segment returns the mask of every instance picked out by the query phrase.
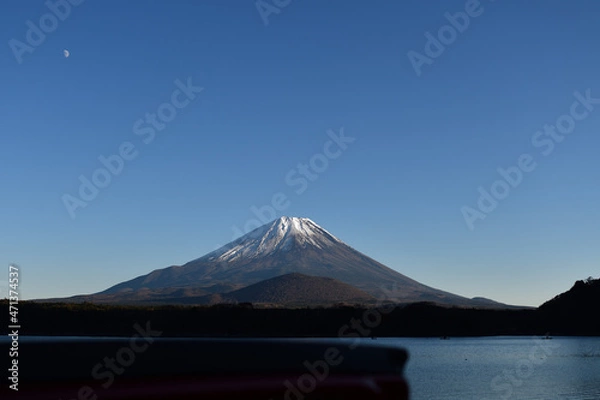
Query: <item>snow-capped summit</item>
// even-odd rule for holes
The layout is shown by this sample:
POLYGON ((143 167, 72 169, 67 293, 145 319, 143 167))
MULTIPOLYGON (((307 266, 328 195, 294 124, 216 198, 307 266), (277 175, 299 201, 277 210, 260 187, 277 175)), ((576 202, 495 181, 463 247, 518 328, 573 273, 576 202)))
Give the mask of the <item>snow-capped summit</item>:
POLYGON ((228 262, 241 258, 258 258, 279 251, 291 250, 295 245, 302 247, 313 246, 319 249, 323 249, 342 242, 308 218, 289 217, 285 216, 270 223, 260 227, 229 244, 203 257, 209 261, 228 262))

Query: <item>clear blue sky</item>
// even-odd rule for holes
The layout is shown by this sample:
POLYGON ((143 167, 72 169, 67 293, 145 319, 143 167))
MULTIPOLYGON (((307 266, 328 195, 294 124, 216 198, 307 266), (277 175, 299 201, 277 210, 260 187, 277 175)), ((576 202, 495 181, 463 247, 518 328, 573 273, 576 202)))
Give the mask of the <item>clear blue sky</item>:
MULTIPOLYGON (((600 99, 599 3, 591 0, 579 2, 483 0, 478 9, 461 1, 295 1, 262 19, 253 1, 84 1, 54 26, 43 1, 10 1, 0 14, 4 46, 1 52, 0 143, 2 170, 0 177, 0 259, 20 265, 22 298, 53 297, 95 292, 158 268, 184 263, 231 241, 234 226, 242 227, 253 215, 249 207, 269 204, 274 194, 282 191, 290 204, 279 215, 309 217, 358 250, 423 283, 469 297, 482 296, 513 304, 537 305, 570 287, 575 280, 599 275, 600 197, 600 104, 574 107, 580 118, 571 132, 548 153, 550 136, 537 137, 537 148, 532 141, 537 131, 570 113, 575 91, 600 99), (484 220, 477 219, 470 230, 460 209, 465 205, 476 211, 480 185, 487 190, 501 177, 496 169, 517 165, 521 154, 529 154, 536 166, 484 220), (86 207, 76 209, 72 219, 62 199, 65 193, 78 198, 81 174, 88 179, 102 165, 97 157, 115 155, 127 141, 136 155, 86 207), (464 12, 466 6, 475 15, 456 37, 447 36, 444 51, 415 70, 407 54, 412 50, 425 57, 426 31, 435 36, 449 22, 443 14, 464 12), (324 168, 322 154, 330 130, 338 135, 342 127, 345 135, 356 139, 324 168), (160 109, 177 112, 160 132, 143 119, 160 109), (28 19, 39 27, 41 17, 48 31, 43 43, 27 44, 28 19), (322 171, 302 185, 298 164, 312 160, 322 171), (172 93, 189 80, 203 91, 187 97, 177 91, 175 98, 181 109, 170 106, 172 93)), ((331 144, 329 154, 339 153, 331 144)))

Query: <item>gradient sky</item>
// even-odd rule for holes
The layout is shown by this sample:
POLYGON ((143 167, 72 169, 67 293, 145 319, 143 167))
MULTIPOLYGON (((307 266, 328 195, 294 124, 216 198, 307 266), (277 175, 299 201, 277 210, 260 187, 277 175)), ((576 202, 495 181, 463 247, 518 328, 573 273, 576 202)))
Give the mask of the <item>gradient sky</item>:
POLYGON ((254 215, 250 208, 270 204, 274 193, 285 193, 289 204, 276 215, 308 217, 356 249, 425 284, 469 297, 483 296, 511 304, 536 305, 570 288, 575 280, 599 276, 600 196, 600 103, 591 109, 547 156, 532 141, 538 131, 570 112, 577 91, 600 99, 599 2, 483 0, 467 27, 416 72, 407 54, 412 51, 425 55, 426 36, 449 24, 446 16, 473 7, 464 1, 294 1, 268 16, 266 26, 254 1, 87 1, 73 7, 42 42, 17 56, 11 48, 18 41, 27 44, 28 19, 35 25, 50 11, 43 1, 13 1, 4 5, 0 19, 5 45, 0 53, 1 81, 0 257, 3 264, 16 263, 21 267, 21 298, 58 297, 95 292, 153 270, 187 262, 233 240, 235 225, 241 229, 254 215), (61 198, 66 194, 78 196, 81 174, 88 179, 102 165, 97 157, 115 155, 126 141, 135 146, 136 158, 125 162, 122 172, 71 218, 61 198), (464 206, 476 208, 480 186, 488 190, 501 177, 496 169, 515 166, 521 154, 529 154, 536 164, 484 220, 476 220, 471 231, 460 210, 464 206), (144 116, 167 109, 178 80, 185 84, 188 79, 202 90, 147 144, 148 134, 137 135, 133 126, 149 129, 144 116), (340 133, 356 139, 305 185, 299 184, 299 163, 319 162, 331 132, 340 133))

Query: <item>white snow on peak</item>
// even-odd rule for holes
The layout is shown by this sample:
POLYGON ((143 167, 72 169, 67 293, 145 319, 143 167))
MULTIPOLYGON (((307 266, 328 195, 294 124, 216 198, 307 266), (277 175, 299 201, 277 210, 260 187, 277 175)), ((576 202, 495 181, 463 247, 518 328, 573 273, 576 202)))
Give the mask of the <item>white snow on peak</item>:
POLYGON ((282 217, 274 221, 260 227, 229 244, 205 256, 209 261, 230 262, 242 258, 256 258, 270 254, 274 252, 290 250, 295 244, 303 247, 312 246, 322 249, 342 242, 308 218, 288 217, 282 217))

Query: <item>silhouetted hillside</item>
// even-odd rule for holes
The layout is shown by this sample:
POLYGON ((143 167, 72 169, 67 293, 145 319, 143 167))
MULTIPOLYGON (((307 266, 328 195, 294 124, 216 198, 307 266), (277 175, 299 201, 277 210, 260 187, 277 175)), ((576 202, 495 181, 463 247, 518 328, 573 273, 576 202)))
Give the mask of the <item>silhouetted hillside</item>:
POLYGON ((559 311, 571 311, 574 309, 580 309, 587 306, 594 307, 600 307, 600 279, 595 279, 589 278, 585 280, 576 281, 573 287, 568 291, 556 296, 542 305, 540 309, 544 310, 559 311))
POLYGON ((595 279, 589 278, 584 281, 577 281, 570 290, 555 297, 538 308, 547 326, 549 331, 555 334, 600 334, 600 320, 597 315, 600 315, 600 279, 595 279))

